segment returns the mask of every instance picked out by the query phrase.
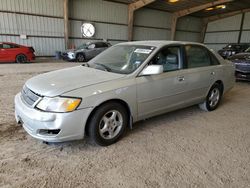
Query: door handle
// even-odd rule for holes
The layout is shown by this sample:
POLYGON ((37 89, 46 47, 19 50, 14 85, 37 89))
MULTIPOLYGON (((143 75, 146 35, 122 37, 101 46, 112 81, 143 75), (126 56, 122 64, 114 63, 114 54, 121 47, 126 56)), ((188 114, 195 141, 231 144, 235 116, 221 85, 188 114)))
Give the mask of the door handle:
POLYGON ((184 76, 179 76, 178 78, 178 82, 179 81, 181 82, 185 80, 184 76))
POLYGON ((215 75, 215 72, 214 71, 209 74, 214 75, 215 75))

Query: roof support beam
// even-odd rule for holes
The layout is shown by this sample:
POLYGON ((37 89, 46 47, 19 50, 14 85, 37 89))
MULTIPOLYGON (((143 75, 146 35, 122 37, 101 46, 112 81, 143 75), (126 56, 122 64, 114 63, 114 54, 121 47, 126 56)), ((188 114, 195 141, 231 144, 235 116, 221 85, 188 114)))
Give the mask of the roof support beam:
POLYGON ((128 5, 128 41, 134 40, 133 39, 133 32, 134 16, 134 12, 139 9, 157 0, 139 0, 135 2, 128 5))
POLYGON ((202 20, 202 28, 200 36, 200 42, 203 43, 204 43, 206 33, 208 22, 206 20, 202 20))
POLYGON ((213 6, 214 6, 226 3, 233 1, 234 0, 217 0, 209 3, 207 3, 197 6, 186 9, 181 10, 176 12, 174 12, 174 14, 172 18, 171 33, 171 40, 173 40, 175 39, 176 27, 178 19, 179 18, 185 16, 186 16, 195 12, 197 12, 213 6))
POLYGON ((64 16, 64 35, 65 49, 68 49, 69 45, 69 7, 68 9, 69 5, 68 7, 69 0, 64 0, 63 4, 64 10, 63 14, 64 16))
POLYGON ((233 16, 240 14, 247 13, 245 12, 250 12, 250 8, 246 9, 244 9, 236 11, 228 12, 229 13, 219 14, 217 15, 204 18, 205 21, 210 22, 225 18, 233 16))

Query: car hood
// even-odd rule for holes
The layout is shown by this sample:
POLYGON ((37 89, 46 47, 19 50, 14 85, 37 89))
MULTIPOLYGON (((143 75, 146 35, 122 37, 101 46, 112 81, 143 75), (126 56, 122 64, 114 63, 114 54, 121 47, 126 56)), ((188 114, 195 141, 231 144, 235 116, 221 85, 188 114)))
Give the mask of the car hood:
POLYGON ((92 68, 81 66, 71 68, 63 69, 42 74, 34 77, 30 79, 26 82, 26 86, 34 92, 40 95, 52 97, 60 95, 66 92, 68 92, 79 88, 101 83, 120 78, 125 77, 125 75, 112 73, 92 68))
POLYGON ((250 62, 250 53, 240 53, 238 54, 237 54, 231 57, 230 60, 234 62, 250 62))

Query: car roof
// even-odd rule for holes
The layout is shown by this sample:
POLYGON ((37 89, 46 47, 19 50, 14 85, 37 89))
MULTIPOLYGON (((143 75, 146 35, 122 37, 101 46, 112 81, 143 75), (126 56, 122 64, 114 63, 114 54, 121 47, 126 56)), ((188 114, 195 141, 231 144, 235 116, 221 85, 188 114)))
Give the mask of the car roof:
POLYGON ((161 47, 167 45, 186 45, 191 44, 204 46, 206 46, 200 43, 184 41, 176 41, 160 40, 149 40, 147 41, 139 41, 127 42, 117 44, 119 45, 141 45, 150 46, 161 47))
POLYGON ((20 45, 15 43, 10 42, 0 42, 0 44, 7 44, 20 45))

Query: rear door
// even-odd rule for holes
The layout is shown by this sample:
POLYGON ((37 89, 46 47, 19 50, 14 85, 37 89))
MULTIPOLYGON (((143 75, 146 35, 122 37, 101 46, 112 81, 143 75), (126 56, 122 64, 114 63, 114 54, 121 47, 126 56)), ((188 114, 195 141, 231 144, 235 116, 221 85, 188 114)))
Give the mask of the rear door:
POLYGON ((186 91, 186 99, 187 99, 186 103, 189 104, 193 104, 201 102, 206 97, 207 93, 207 92, 211 86, 215 81, 216 73, 216 67, 212 65, 214 65, 214 63, 211 58, 210 53, 206 48, 200 45, 186 45, 185 48, 185 63, 184 68, 181 74, 184 80, 185 79, 187 84, 186 91))
POLYGON ((1 52, 1 61, 10 62, 14 62, 19 49, 20 49, 19 46, 18 46, 14 44, 3 43, 2 45, 1 52))

